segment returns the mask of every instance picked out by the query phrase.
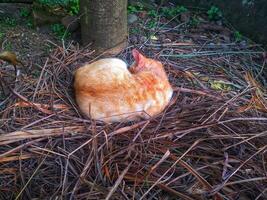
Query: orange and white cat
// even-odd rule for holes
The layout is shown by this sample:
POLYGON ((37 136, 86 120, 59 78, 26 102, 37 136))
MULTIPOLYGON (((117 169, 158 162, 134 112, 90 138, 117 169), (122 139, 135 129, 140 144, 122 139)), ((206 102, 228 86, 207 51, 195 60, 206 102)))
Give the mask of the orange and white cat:
POLYGON ((101 59, 90 64, 87 64, 79 68, 75 73, 74 87, 75 91, 76 101, 82 113, 91 118, 107 122, 129 121, 142 118, 146 119, 159 113, 166 107, 172 97, 173 91, 165 71, 161 62, 153 59, 147 58, 135 49, 132 52, 135 61, 128 71, 125 61, 115 58, 109 58, 101 59))

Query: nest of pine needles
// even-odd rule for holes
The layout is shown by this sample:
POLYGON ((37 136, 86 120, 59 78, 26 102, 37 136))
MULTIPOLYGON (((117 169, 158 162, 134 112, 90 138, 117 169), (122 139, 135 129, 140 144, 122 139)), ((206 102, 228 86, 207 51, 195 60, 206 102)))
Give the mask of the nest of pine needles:
MULTIPOLYGON (((8 85, 9 93, 7 98, 1 102, 0 137, 0 199, 169 199, 267 199, 267 125, 266 80, 264 76, 265 59, 261 48, 255 44, 243 46, 235 43, 218 44, 210 43, 208 37, 195 38, 196 35, 188 34, 187 37, 194 39, 182 42, 168 42, 164 43, 150 40, 138 45, 147 56, 161 60, 164 64, 175 92, 169 105, 160 115, 144 121, 107 124, 82 117, 74 100, 73 85, 73 71, 86 62, 92 62, 96 59, 90 47, 81 49, 74 45, 59 46, 45 59, 38 75, 22 74, 12 81, 7 78, 13 76, 1 68, 1 79, 8 85)), ((131 45, 117 56, 131 64, 131 45)), ((177 32, 167 29, 178 37, 177 32)))

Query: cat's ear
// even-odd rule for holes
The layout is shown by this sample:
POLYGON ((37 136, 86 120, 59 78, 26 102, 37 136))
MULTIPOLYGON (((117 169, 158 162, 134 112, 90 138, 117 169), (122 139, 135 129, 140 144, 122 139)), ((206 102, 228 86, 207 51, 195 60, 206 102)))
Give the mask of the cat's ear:
POLYGON ((145 57, 136 49, 133 49, 132 52, 132 54, 136 63, 136 65, 140 67, 144 65, 145 61, 145 57))

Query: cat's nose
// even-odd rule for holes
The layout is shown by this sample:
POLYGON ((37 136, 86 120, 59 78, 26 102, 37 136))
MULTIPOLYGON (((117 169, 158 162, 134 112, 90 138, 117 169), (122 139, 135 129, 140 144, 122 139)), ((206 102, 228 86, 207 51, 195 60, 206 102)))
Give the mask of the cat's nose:
POLYGON ((134 65, 130 65, 132 66, 128 67, 128 69, 131 73, 135 73, 135 66, 134 65))
POLYGON ((134 72, 133 68, 128 68, 128 69, 131 73, 135 73, 134 72))

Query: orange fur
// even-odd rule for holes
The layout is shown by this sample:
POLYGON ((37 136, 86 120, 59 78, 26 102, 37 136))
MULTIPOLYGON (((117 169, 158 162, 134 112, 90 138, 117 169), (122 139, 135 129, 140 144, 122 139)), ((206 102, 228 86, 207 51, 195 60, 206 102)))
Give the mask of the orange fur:
POLYGON ((85 65, 77 70, 75 73, 74 90, 75 88, 76 101, 80 109, 85 115, 94 119, 110 122, 135 120, 141 118, 148 118, 161 112, 170 101, 173 91, 169 83, 167 76, 161 63, 153 59, 146 58, 136 50, 133 50, 133 54, 135 62, 128 71, 126 64, 123 61, 116 58, 110 58, 102 59, 90 64, 85 65))

